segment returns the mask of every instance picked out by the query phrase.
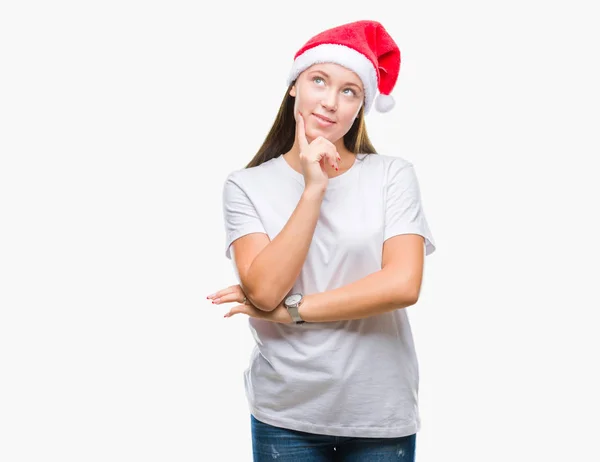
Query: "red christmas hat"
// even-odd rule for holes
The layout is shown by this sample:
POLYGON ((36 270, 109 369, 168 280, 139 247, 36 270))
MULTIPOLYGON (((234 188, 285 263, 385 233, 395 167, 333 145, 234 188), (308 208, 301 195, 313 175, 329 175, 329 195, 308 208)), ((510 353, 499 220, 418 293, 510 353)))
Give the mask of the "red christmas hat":
POLYGON ((394 108, 395 102, 390 94, 393 89, 398 77, 401 59, 399 47, 379 22, 367 20, 362 20, 338 26, 320 33, 310 39, 295 55, 293 65, 288 77, 287 85, 291 84, 304 70, 317 63, 334 63, 339 64, 353 71, 361 78, 365 91, 365 114, 368 113, 374 101, 376 109, 380 112, 386 112, 394 108))

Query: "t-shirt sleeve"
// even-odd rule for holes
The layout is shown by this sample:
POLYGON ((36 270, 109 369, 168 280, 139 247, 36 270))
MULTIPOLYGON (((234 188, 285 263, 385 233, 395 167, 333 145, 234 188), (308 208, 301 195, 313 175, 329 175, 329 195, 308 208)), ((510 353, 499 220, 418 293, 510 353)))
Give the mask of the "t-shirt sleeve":
POLYGON ((384 241, 394 236, 404 234, 419 234, 425 238, 425 256, 435 252, 436 245, 426 219, 421 200, 420 188, 414 167, 411 163, 392 162, 386 187, 386 203, 384 241))
POLYGON ((267 234, 254 206, 245 191, 240 181, 231 174, 227 178, 224 185, 222 198, 225 229, 225 254, 228 259, 231 259, 230 245, 237 239, 245 235, 258 232, 267 234))

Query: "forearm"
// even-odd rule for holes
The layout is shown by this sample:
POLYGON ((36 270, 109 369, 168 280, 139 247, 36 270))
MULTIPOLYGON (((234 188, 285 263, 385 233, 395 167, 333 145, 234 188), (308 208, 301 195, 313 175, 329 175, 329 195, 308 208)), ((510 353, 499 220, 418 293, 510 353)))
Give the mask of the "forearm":
POLYGON ((305 295, 304 300, 299 309, 300 316, 307 322, 326 322, 364 318, 412 305, 418 300, 419 285, 410 279, 402 280, 395 271, 382 269, 354 282, 339 288, 325 292, 305 295))
POLYGON ((292 288, 299 275, 305 261, 314 233, 320 212, 321 205, 325 191, 321 189, 307 189, 303 193, 294 211, 280 232, 254 259, 246 275, 244 287, 248 297, 259 309, 270 311, 276 308, 292 288))

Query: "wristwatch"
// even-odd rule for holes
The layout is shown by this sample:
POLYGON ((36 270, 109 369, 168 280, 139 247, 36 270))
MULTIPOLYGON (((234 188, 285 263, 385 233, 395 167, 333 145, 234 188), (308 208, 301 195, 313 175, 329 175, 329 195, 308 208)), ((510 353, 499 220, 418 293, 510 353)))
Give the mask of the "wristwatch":
POLYGON ((300 293, 296 293, 290 295, 286 297, 284 301, 284 305, 288 311, 292 319, 295 324, 302 324, 306 322, 300 317, 298 309, 301 304, 304 296, 300 293))

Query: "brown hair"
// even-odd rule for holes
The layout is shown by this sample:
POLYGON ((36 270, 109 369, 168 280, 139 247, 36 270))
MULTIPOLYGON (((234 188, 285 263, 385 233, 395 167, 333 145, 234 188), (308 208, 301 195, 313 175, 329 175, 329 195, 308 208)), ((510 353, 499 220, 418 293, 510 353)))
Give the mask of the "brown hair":
MULTIPOLYGON (((292 82, 290 85, 282 102, 274 122, 262 145, 253 159, 249 162, 245 168, 255 167, 267 161, 277 157, 289 151, 292 147, 295 141, 296 123, 293 112, 294 108, 294 98, 289 93, 295 82, 292 82)), ((360 110, 358 116, 350 129, 343 137, 345 148, 355 154, 361 153, 370 154, 375 154, 376 150, 371 143, 368 136, 364 119, 364 104, 360 110)))

